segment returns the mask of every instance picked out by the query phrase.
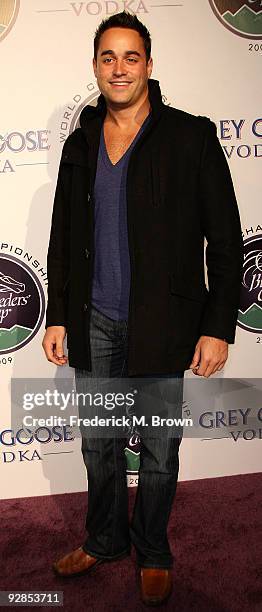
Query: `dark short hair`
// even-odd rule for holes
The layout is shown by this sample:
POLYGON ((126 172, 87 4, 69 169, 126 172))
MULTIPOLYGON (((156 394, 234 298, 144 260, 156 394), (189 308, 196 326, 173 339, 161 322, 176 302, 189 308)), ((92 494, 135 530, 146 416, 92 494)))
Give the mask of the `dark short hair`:
POLYGON ((112 15, 108 18, 103 20, 98 27, 95 32, 94 43, 94 57, 96 61, 99 44, 100 39, 102 34, 107 30, 111 28, 118 27, 132 29, 138 32, 143 40, 146 57, 146 61, 148 62, 150 58, 151 54, 151 39, 150 34, 148 30, 144 24, 134 15, 125 11, 112 15))

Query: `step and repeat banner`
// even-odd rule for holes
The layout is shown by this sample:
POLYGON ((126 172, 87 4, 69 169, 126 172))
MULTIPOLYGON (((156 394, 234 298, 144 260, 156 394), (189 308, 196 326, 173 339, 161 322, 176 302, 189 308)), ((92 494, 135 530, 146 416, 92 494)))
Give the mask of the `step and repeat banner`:
MULTIPOLYGON (((261 207, 262 112, 261 104, 262 82, 262 0, 181 0, 172 4, 161 0, 106 0, 83 2, 64 0, 0 0, 0 58, 2 86, 0 132, 1 235, 0 240, 0 374, 1 378, 0 459, 1 497, 8 498, 86 490, 86 475, 81 455, 80 440, 69 426, 47 426, 21 432, 21 426, 12 427, 11 383, 13 379, 55 379, 57 386, 65 379, 73 387, 74 371, 68 367, 59 369, 46 361, 42 348, 47 292, 46 260, 54 193, 61 150, 66 138, 76 127, 82 108, 87 104, 95 105, 99 93, 92 67, 94 31, 102 19, 125 9, 137 15, 149 29, 152 37, 153 77, 159 81, 165 103, 196 115, 206 115, 216 123, 218 135, 231 171, 240 210, 245 253, 241 299, 235 345, 230 345, 229 360, 218 378, 238 381, 238 391, 245 388, 244 380, 260 379, 262 358, 262 230, 261 207)), ((261 471, 262 413, 257 410, 257 419, 248 420, 250 406, 243 392, 234 411, 226 401, 224 410, 214 402, 199 417, 200 436, 194 438, 186 437, 181 444, 180 480, 185 480, 261 471)), ((133 434, 126 449, 129 485, 136 485, 139 462, 138 438, 133 434)), ((186 372, 183 410, 188 417, 192 414, 191 372, 186 372)), ((256 394, 257 408, 261 399, 256 394)))

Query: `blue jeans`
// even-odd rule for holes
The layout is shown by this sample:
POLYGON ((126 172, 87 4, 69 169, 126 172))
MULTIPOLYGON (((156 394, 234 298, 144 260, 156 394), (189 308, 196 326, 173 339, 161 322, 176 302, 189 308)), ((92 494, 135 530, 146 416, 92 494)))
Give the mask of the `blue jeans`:
MULTIPOLYGON (((88 475, 88 508, 86 520, 88 535, 83 547, 86 552, 99 559, 114 560, 130 554, 131 542, 135 547, 139 567, 172 568, 173 558, 167 538, 167 526, 176 490, 179 467, 178 451, 181 438, 172 438, 167 435, 166 439, 145 437, 141 439, 139 479, 133 515, 130 526, 128 519, 128 494, 126 473, 127 465, 124 451, 128 438, 99 438, 82 437, 82 452, 88 475)), ((88 383, 88 378, 127 377, 127 321, 114 321, 92 307, 90 326, 92 372, 76 368, 76 392, 84 392, 88 383)), ((169 374, 169 378, 180 378, 182 387, 184 372, 169 374)))

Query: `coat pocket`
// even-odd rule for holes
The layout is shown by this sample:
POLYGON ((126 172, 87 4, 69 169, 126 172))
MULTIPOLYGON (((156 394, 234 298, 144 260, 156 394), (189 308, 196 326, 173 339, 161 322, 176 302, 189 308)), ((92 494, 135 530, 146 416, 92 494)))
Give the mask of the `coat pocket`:
POLYGON ((195 283, 190 283, 188 278, 185 279, 171 273, 169 278, 170 284, 169 313, 168 348, 168 353, 174 354, 179 350, 183 351, 188 350, 193 351, 196 343, 200 335, 200 326, 202 317, 206 307, 206 303, 208 296, 208 292, 205 286, 195 283))
POLYGON ((187 278, 179 276, 174 273, 169 273, 169 282, 170 294, 176 296, 180 296, 183 298, 204 303, 207 299, 209 293, 204 282, 199 282, 199 284, 193 283, 187 278))

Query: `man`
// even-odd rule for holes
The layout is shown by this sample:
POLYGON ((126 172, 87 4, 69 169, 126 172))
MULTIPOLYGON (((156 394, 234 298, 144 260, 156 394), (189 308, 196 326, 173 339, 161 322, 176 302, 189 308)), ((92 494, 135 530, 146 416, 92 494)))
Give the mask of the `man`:
MULTIPOLYGON (((70 365, 76 369, 76 385, 93 377, 169 376, 183 381, 184 370, 191 368, 196 375, 207 377, 224 367, 228 354, 228 343, 234 343, 239 298, 243 254, 239 214, 228 166, 216 135, 216 126, 205 117, 197 117, 163 104, 158 81, 152 79, 151 39, 148 30, 135 16, 122 12, 102 22, 95 34, 93 68, 101 94, 96 107, 87 106, 81 113, 80 126, 68 138, 63 147, 54 205, 48 256, 48 302, 44 348, 48 360, 59 366, 67 363, 63 345, 66 333, 70 365), (204 281, 204 237, 207 241, 206 256, 209 291, 204 281)), ((166 531, 177 483, 179 438, 164 440, 159 438, 142 440, 138 491, 131 526, 128 527, 126 473, 123 440, 100 440, 83 438, 82 450, 89 477, 87 527, 89 535, 84 545, 59 560, 53 568, 59 575, 70 576, 88 571, 100 562, 119 559, 129 553, 131 541, 137 550, 142 599, 146 604, 160 604, 170 595, 172 587, 172 556, 168 543, 166 531)))

